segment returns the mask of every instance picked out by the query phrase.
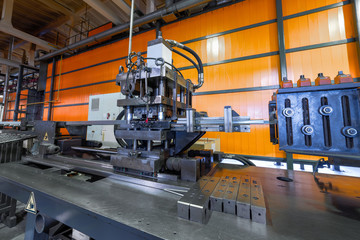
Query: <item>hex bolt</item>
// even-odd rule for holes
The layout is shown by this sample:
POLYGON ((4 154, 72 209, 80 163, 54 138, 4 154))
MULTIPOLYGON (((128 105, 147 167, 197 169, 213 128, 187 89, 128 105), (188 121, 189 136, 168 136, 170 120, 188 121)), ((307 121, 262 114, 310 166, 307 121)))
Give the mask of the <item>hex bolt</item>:
POLYGON ((320 113, 320 114, 325 115, 329 115, 333 112, 333 108, 330 106, 324 105, 326 106, 323 106, 319 109, 320 113))
POLYGON ((314 131, 313 127, 309 125, 304 125, 306 126, 303 126, 301 130, 302 130, 303 134, 307 135, 311 135, 315 132, 314 131))
POLYGON ((286 117, 292 117, 295 113, 293 109, 289 108, 285 108, 284 110, 283 108, 282 114, 286 117))
POLYGON ((332 107, 328 106, 323 108, 323 112, 326 114, 329 114, 333 112, 333 111, 332 107))
POLYGON ((357 134, 357 130, 354 128, 349 128, 347 129, 346 130, 346 134, 348 134, 350 136, 356 136, 357 134))
POLYGON ((234 130, 237 131, 240 129, 237 127, 235 127, 234 130))

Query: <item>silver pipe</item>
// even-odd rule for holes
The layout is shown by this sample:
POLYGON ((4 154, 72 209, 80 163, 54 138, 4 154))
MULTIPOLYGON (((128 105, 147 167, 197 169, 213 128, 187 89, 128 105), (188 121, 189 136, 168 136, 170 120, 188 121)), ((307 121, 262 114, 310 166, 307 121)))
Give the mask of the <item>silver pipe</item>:
POLYGON ((130 22, 129 38, 129 42, 128 57, 128 64, 130 64, 130 56, 132 48, 132 43, 133 29, 133 25, 134 9, 134 0, 131 1, 131 5, 130 22))
MULTIPOLYGON (((163 8, 156 11, 143 16, 143 17, 134 20, 133 25, 136 26, 142 25, 162 18, 162 16, 166 15, 173 12, 180 12, 197 6, 206 3, 210 2, 212 0, 185 0, 175 3, 168 7, 163 8)), ((129 22, 121 25, 116 26, 108 30, 82 40, 63 48, 42 56, 36 59, 38 61, 44 61, 64 53, 68 51, 68 50, 72 50, 102 39, 119 33, 128 30, 130 26, 129 22)))

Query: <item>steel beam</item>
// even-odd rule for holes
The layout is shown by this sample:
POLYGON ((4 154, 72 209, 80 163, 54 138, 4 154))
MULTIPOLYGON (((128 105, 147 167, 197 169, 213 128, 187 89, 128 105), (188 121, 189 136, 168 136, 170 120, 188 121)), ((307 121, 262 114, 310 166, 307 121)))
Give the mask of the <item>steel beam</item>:
POLYGON ((280 65, 280 71, 281 77, 280 81, 282 81, 285 77, 287 80, 287 67, 286 62, 285 45, 284 30, 283 21, 282 0, 276 0, 277 23, 278 29, 278 43, 279 47, 280 65))

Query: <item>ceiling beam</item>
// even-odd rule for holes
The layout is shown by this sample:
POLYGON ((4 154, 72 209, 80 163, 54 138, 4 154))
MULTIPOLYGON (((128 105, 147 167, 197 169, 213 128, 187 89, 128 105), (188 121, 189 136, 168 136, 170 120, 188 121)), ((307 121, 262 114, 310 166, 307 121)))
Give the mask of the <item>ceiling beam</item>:
POLYGON ((27 33, 14 28, 11 21, 12 20, 13 8, 14 0, 4 0, 3 5, 2 14, 0 22, 0 31, 15 37, 31 42, 35 44, 43 47, 47 49, 53 49, 53 50, 57 49, 54 45, 41 39, 27 33))
POLYGON ((62 5, 58 3, 53 1, 54 0, 39 0, 39 1, 53 10, 57 11, 67 16, 71 16, 72 18, 77 19, 80 17, 73 12, 62 5))
POLYGON ((121 24, 123 22, 112 9, 99 0, 84 0, 87 4, 98 12, 105 17, 110 21, 117 25, 121 24))
POLYGON ((123 0, 112 0, 112 2, 113 2, 122 10, 129 16, 131 11, 131 9, 129 5, 123 0))

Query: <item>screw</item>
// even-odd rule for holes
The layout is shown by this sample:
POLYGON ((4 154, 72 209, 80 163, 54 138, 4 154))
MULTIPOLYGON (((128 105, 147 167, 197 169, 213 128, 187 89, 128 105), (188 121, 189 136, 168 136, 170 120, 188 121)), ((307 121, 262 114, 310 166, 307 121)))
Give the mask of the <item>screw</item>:
POLYGON ((237 131, 240 129, 237 127, 235 127, 234 130, 237 131))

